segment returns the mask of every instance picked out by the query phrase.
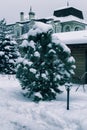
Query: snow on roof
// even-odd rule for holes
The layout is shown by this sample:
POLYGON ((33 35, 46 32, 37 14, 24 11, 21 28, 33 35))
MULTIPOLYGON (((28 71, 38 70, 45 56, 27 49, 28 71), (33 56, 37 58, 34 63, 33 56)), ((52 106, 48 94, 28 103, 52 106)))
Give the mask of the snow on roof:
POLYGON ((70 32, 58 33, 53 34, 54 36, 62 42, 68 45, 69 44, 87 44, 87 30, 82 30, 84 31, 74 31, 70 32))
MULTIPOLYGON (((66 6, 68 5, 60 7, 59 7, 54 11, 59 10, 61 10, 73 7, 71 6, 66 6)), ((76 8, 77 10, 77 7, 76 8)))
POLYGON ((87 24, 87 22, 84 20, 76 17, 72 15, 68 15, 70 16, 63 17, 59 17, 53 16, 48 18, 54 19, 54 21, 66 22, 71 21, 76 21, 80 23, 87 24))

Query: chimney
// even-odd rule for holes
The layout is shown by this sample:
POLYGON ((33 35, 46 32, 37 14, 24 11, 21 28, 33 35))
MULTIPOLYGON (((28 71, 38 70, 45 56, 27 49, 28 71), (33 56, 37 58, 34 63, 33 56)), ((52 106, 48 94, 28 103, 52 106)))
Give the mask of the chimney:
POLYGON ((20 12, 20 21, 24 21, 24 12, 20 12))
POLYGON ((30 6, 29 16, 29 20, 31 20, 35 18, 35 14, 32 10, 32 7, 30 6))

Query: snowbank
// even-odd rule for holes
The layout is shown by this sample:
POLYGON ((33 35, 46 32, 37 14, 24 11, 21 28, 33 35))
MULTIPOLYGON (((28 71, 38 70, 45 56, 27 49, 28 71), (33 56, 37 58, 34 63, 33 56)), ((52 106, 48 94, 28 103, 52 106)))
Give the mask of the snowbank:
MULTIPOLYGON (((66 91, 64 87, 60 88, 65 91, 64 92, 58 96, 56 101, 46 102, 35 103, 30 101, 30 100, 23 96, 22 93, 20 85, 17 79, 13 76, 9 77, 0 75, 0 130, 87 130, 87 114, 86 116, 87 110, 87 91, 85 92, 84 92, 82 87, 79 88, 77 92, 75 92, 77 85, 74 85, 71 90, 70 99, 70 110, 67 111, 66 108, 66 91)), ((85 88, 87 87, 85 84, 85 88)))

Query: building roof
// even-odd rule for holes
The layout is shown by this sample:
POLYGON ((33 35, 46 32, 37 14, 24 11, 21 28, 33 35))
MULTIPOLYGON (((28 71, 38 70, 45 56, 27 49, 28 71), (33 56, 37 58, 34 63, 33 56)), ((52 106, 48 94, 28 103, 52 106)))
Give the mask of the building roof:
POLYGON ((68 5, 68 7, 57 10, 55 10, 53 15, 57 17, 63 17, 71 15, 75 16, 81 19, 85 19, 83 18, 83 14, 82 11, 79 10, 73 7, 69 7, 68 5))
POLYGON ((87 44, 87 30, 82 30, 84 31, 74 31, 70 32, 58 33, 53 34, 54 36, 62 42, 68 45, 79 44, 87 44))
POLYGON ((63 23, 64 22, 75 21, 83 24, 87 24, 87 22, 83 19, 81 19, 75 16, 69 15, 70 16, 62 17, 55 17, 57 16, 50 17, 57 21, 59 21, 63 23))

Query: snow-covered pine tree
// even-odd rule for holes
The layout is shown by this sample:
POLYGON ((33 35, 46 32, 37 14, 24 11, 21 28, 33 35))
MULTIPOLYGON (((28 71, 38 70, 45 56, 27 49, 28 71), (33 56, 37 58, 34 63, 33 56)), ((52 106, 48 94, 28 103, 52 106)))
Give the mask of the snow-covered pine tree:
POLYGON ((17 66, 17 73, 16 75, 20 82, 22 87, 22 89, 26 90, 25 96, 26 94, 26 96, 31 98, 36 101, 43 100, 52 100, 56 98, 57 93, 60 93, 59 86, 63 85, 64 84, 70 80, 71 76, 72 75, 74 74, 75 62, 74 58, 71 55, 71 53, 68 47, 65 45, 59 42, 59 41, 56 36, 52 34, 52 29, 51 25, 45 24, 40 22, 36 22, 32 29, 29 31, 28 36, 28 40, 24 40, 20 47, 21 49, 21 57, 18 61, 17 66))
POLYGON ((6 34, 6 23, 5 19, 2 19, 0 22, 0 41, 1 41, 5 38, 6 34))
POLYGON ((1 41, 0 42, 0 73, 5 74, 15 74, 16 72, 16 61, 19 55, 18 48, 17 50, 17 45, 16 41, 14 41, 9 38, 6 38, 1 41))
POLYGON ((6 33, 6 23, 5 19, 2 19, 0 22, 0 73, 8 74, 12 74, 15 73, 15 66, 16 60, 19 55, 17 47, 17 45, 16 41, 14 41, 7 36, 6 33))

